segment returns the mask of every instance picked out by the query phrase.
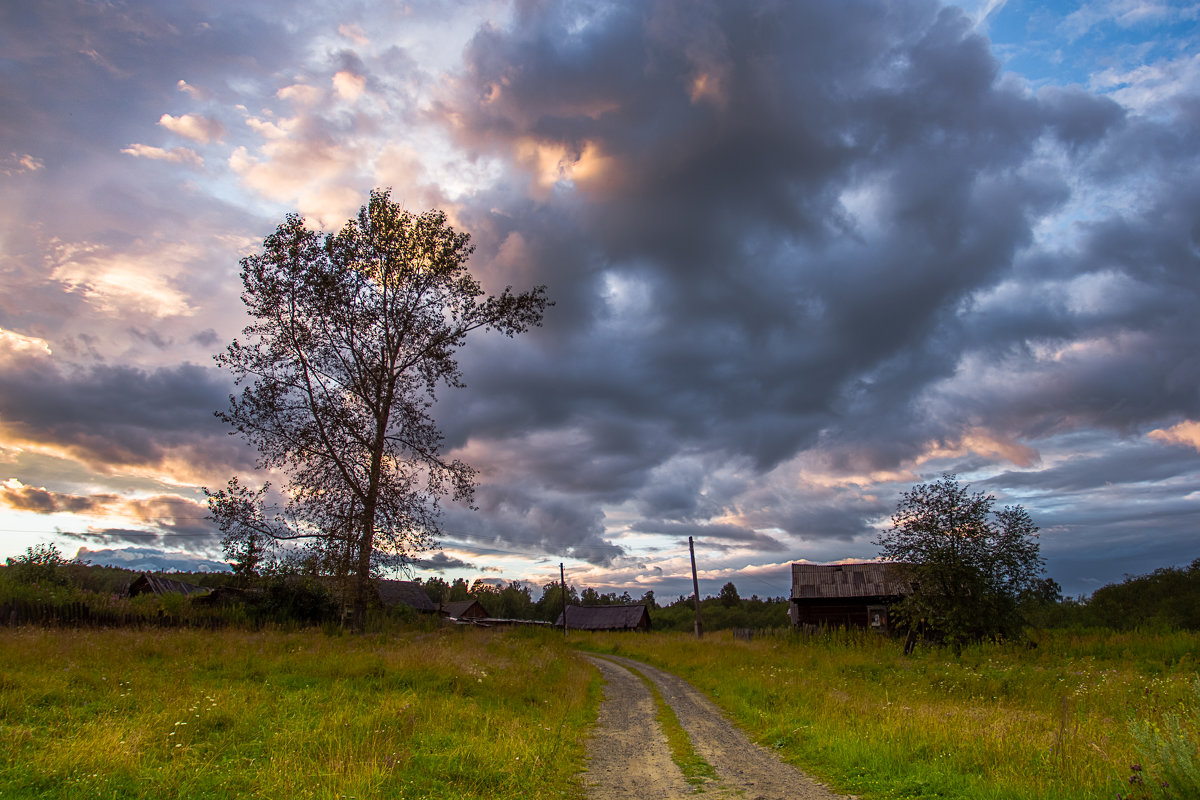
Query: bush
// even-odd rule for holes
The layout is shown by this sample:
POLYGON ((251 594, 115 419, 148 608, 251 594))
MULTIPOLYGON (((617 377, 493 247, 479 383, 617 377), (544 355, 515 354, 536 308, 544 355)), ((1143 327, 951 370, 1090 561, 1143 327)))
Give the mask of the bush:
POLYGON ((318 581, 306 576, 274 576, 264 582, 263 591, 248 604, 250 614, 260 620, 283 623, 296 622, 307 624, 319 624, 336 620, 338 616, 337 607, 328 589, 318 581))

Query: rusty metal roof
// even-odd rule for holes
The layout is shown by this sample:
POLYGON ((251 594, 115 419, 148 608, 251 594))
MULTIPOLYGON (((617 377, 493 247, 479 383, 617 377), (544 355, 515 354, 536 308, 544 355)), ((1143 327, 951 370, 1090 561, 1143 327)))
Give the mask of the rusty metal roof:
POLYGON ((792 598, 807 598, 826 599, 906 595, 909 590, 906 582, 898 575, 897 564, 874 562, 828 565, 792 563, 792 598))

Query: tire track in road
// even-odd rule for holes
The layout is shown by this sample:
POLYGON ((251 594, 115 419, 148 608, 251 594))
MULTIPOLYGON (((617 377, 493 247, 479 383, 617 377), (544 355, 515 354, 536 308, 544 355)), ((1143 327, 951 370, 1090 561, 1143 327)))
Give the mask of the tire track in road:
POLYGON ((731 724, 714 704, 684 680, 649 665, 618 656, 585 656, 601 670, 607 684, 596 731, 588 746, 590 765, 587 780, 590 800, 672 800, 695 797, 695 792, 686 782, 678 767, 672 762, 666 739, 658 724, 650 692, 631 669, 652 680, 666 703, 670 705, 697 753, 714 768, 719 779, 702 787, 705 798, 738 797, 747 800, 847 800, 847 796, 837 795, 811 777, 782 762, 773 752, 750 741, 742 732, 731 724), (664 758, 671 768, 663 767, 664 758))

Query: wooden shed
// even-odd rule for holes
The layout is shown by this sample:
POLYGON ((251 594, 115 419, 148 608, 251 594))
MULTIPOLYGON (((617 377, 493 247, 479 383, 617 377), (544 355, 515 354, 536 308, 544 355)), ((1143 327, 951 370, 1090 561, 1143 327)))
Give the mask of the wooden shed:
MULTIPOLYGON (((594 606, 579 606, 569 605, 565 608, 567 628, 577 630, 615 631, 630 630, 648 631, 652 627, 647 605, 633 604, 628 605, 594 606)), ((564 614, 560 613, 555 626, 562 627, 564 614)))
POLYGON ((889 630, 888 606, 900 600, 909 593, 908 585, 901 576, 896 564, 871 562, 825 565, 792 563, 792 587, 789 613, 794 626, 864 627, 882 631, 889 630))
POLYGON ((162 595, 176 593, 188 596, 199 596, 207 594, 211 591, 209 588, 146 573, 142 573, 130 581, 125 593, 130 597, 146 594, 162 595))
POLYGON ((489 617, 485 608, 475 599, 442 603, 439 608, 439 613, 452 619, 485 619, 489 617))

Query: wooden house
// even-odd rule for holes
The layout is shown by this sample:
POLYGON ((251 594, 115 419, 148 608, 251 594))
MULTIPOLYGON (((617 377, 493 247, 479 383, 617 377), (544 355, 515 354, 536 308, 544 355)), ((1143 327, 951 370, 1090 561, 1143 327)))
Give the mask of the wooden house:
POLYGON ((186 596, 200 596, 210 593, 210 589, 181 581, 158 576, 148 573, 141 573, 131 581, 126 590, 126 595, 132 597, 144 594, 162 595, 176 593, 186 596))
MULTIPOLYGON (((594 606, 578 606, 568 605, 565 610, 567 628, 577 630, 648 631, 651 627, 649 611, 645 604, 594 606)), ((563 627, 563 613, 560 613, 556 623, 557 627, 563 627)))
POLYGON ((489 615, 481 603, 473 599, 443 603, 439 606, 439 613, 452 619, 467 620, 487 619, 489 615))
POLYGON ((789 613, 793 626, 863 627, 881 631, 889 630, 888 606, 902 599, 910 591, 895 564, 873 562, 826 565, 792 563, 792 587, 789 613))

